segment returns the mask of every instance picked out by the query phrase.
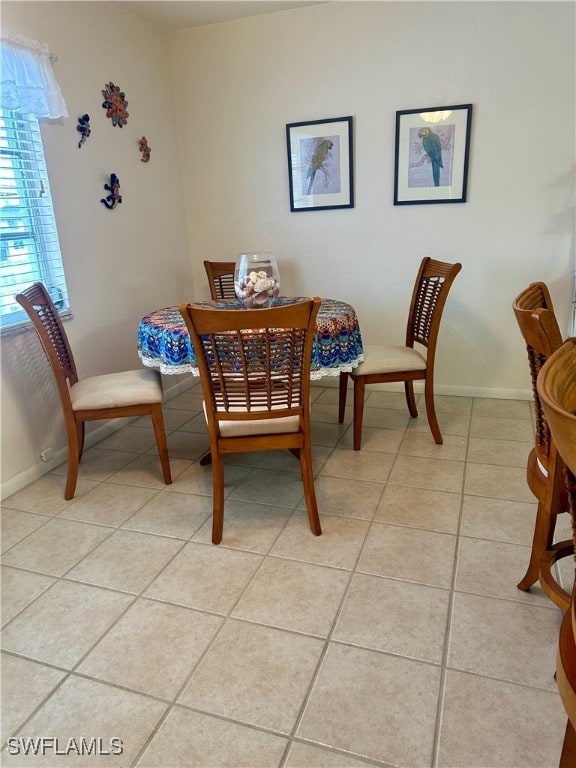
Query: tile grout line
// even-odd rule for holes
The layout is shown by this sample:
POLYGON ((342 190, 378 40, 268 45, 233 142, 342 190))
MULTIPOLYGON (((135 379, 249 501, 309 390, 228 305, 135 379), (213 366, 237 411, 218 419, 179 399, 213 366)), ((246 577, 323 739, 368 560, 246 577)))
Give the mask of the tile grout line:
POLYGON ((443 652, 441 661, 434 734, 432 746, 431 763, 432 768, 438 764, 446 688, 447 666, 450 646, 452 617, 454 608, 455 590, 463 512, 465 492, 467 462, 470 443, 470 433, 474 403, 472 398, 468 420, 468 427, 460 494, 460 505, 457 524, 449 599, 447 610, 443 652))

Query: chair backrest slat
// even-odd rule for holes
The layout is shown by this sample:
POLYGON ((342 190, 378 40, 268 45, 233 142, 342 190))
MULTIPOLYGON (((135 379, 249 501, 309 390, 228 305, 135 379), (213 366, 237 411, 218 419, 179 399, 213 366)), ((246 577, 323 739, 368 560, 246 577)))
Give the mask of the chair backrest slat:
POLYGON ((235 262, 215 262, 204 260, 204 265, 208 279, 209 286, 212 300, 234 300, 236 297, 234 285, 235 262))

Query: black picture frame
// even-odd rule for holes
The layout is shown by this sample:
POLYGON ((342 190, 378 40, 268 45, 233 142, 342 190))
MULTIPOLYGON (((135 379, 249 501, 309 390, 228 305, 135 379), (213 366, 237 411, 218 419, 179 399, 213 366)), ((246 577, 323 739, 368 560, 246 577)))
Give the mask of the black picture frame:
POLYGON ((349 208, 354 207, 353 158, 353 117, 347 116, 319 120, 291 123, 286 125, 286 133, 290 202, 290 210, 294 212, 349 208))
POLYGON ((396 113, 394 195, 394 205, 403 205, 445 203, 464 203, 467 199, 467 190, 471 127, 473 104, 468 104, 455 105, 404 110, 396 113))

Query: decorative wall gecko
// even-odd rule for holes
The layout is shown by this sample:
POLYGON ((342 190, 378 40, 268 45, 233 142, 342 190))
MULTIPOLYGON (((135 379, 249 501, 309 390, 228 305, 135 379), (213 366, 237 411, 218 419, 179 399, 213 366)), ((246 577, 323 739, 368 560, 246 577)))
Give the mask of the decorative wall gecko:
POLYGON ((116 205, 122 203, 122 197, 120 193, 120 183, 116 173, 111 173, 110 178, 110 183, 104 185, 105 190, 109 190, 110 194, 106 198, 102 198, 101 201, 108 209, 112 209, 116 207, 116 205))

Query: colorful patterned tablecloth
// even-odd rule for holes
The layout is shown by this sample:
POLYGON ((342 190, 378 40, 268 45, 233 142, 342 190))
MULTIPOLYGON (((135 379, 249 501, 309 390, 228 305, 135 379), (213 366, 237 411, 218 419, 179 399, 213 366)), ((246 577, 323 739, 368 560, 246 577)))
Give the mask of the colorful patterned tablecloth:
MULTIPOLYGON (((355 310, 347 303, 331 299, 322 299, 316 322, 316 332, 312 350, 311 377, 314 381, 324 376, 337 376, 341 371, 349 372, 363 361, 363 347, 359 324, 355 310)), ((148 314, 140 322, 138 332, 138 355, 145 366, 158 368, 164 374, 198 373, 194 351, 185 323, 177 307, 167 307, 148 314)), ((238 302, 212 301, 198 301, 196 305, 227 309, 237 309, 242 307, 238 302)), ((284 305, 304 300, 308 297, 282 297, 277 300, 276 305, 284 305)))

